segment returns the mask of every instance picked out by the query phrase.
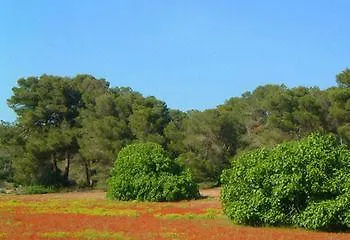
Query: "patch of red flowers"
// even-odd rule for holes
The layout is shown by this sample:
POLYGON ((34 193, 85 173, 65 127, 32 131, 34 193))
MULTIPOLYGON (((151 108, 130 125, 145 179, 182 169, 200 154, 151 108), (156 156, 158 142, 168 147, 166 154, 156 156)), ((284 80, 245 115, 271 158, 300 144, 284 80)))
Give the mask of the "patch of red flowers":
MULTIPOLYGON (((218 198, 199 200, 185 202, 171 203, 153 203, 130 205, 131 210, 136 209, 145 208, 139 216, 100 216, 79 214, 63 213, 37 213, 28 211, 28 209, 22 206, 15 207, 8 211, 0 210, 0 239, 49 239, 43 233, 68 232, 66 233, 82 232, 88 229, 92 229, 99 232, 118 232, 131 239, 179 239, 200 240, 204 239, 227 240, 303 240, 307 239, 322 240, 330 239, 337 240, 345 240, 350 239, 350 234, 346 233, 342 233, 338 234, 334 233, 310 232, 298 229, 266 228, 258 228, 238 226, 231 224, 229 220, 223 217, 210 219, 202 218, 160 218, 156 215, 176 214, 180 215, 185 214, 204 214, 210 209, 220 211, 221 207, 218 198), (149 205, 153 208, 148 212, 149 205)), ((13 199, 23 201, 33 201, 38 200, 43 204, 51 199, 51 196, 57 199, 58 194, 52 195, 47 194, 42 198, 38 196, 29 197, 17 196, 6 197, 6 200, 13 199)), ((63 201, 70 201, 69 194, 62 194, 60 198, 63 201)), ((97 198, 100 205, 103 205, 104 201, 99 194, 97 198)), ((85 201, 84 198, 76 197, 80 201, 85 201)), ((97 194, 91 193, 90 199, 97 194)), ((1 205, 3 199, 0 199, 0 207, 1 205)), ((58 239, 74 239, 73 238, 63 238, 58 239)))

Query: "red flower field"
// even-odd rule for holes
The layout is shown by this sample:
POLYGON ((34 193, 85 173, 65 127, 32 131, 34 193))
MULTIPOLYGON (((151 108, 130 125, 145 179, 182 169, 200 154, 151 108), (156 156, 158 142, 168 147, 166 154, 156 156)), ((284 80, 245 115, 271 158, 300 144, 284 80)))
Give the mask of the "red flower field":
POLYGON ((329 240, 343 240, 350 239, 350 233, 333 233, 311 232, 299 229, 271 228, 256 228, 233 225, 223 214, 216 190, 208 190, 201 193, 213 197, 192 201, 183 201, 175 203, 155 203, 121 202, 106 200, 104 192, 50 194, 42 195, 8 195, 0 196, 0 239, 117 239, 121 240, 144 239, 181 239, 250 240, 302 240, 306 239, 329 240))

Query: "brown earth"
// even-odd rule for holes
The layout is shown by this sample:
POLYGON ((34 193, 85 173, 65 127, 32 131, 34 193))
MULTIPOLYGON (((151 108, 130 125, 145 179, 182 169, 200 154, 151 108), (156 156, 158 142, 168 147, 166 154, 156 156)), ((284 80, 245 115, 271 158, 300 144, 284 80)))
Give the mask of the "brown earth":
POLYGON ((200 194, 204 197, 211 197, 216 198, 218 199, 220 195, 221 188, 213 188, 209 189, 204 189, 200 190, 200 194))

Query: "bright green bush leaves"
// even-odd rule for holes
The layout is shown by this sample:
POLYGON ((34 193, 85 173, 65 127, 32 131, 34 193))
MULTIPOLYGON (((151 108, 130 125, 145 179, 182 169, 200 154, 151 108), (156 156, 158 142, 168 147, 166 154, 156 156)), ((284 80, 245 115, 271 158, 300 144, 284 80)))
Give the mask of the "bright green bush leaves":
POLYGON ((252 225, 292 225, 312 229, 330 230, 350 228, 350 151, 344 146, 339 144, 335 137, 313 134, 308 137, 298 141, 284 143, 270 149, 263 148, 241 155, 232 164, 232 168, 225 171, 222 175, 223 188, 221 198, 225 213, 236 223, 252 225))
POLYGON ((163 148, 159 145, 155 143, 140 143, 130 145, 124 148, 119 152, 118 157, 111 172, 111 177, 108 182, 109 186, 107 196, 112 199, 124 200, 159 201, 173 201, 185 199, 195 198, 199 196, 198 188, 197 184, 193 182, 192 176, 189 170, 185 169, 174 161, 167 157, 163 148))

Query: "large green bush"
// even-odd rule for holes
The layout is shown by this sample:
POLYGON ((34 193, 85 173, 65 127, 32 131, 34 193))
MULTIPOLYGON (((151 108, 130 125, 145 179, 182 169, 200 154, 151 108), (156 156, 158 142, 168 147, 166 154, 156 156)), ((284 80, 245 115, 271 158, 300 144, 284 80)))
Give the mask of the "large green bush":
POLYGON ((112 199, 123 200, 158 201, 173 201, 185 199, 195 198, 199 196, 198 188, 197 184, 193 181, 192 176, 189 170, 184 168, 180 165, 166 156, 164 149, 160 145, 153 143, 139 143, 130 145, 122 149, 119 153, 117 159, 111 172, 111 176, 108 182, 108 189, 107 196, 112 199))
POLYGON ((271 149, 263 148, 243 154, 232 162, 232 168, 223 172, 222 177, 223 186, 221 197, 224 211, 235 223, 259 226, 260 225, 268 225, 272 226, 291 225, 309 229, 328 230, 350 229, 350 151, 344 146, 339 144, 335 137, 313 134, 301 140, 281 144, 271 149))

